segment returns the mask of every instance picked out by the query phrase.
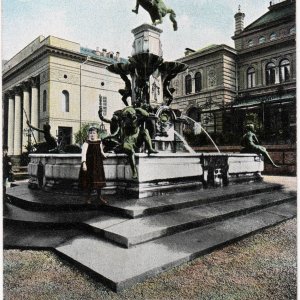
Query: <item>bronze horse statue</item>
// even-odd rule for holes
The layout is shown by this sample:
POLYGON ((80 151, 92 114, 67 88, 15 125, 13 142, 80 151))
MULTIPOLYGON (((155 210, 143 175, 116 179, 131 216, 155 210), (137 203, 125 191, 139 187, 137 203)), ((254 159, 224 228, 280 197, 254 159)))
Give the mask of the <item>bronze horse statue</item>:
POLYGON ((164 3, 163 0, 137 0, 136 3, 136 7, 132 11, 137 14, 138 12, 139 6, 142 6, 150 15, 153 25, 161 24, 163 21, 162 19, 168 14, 170 14, 170 19, 172 22, 174 31, 176 31, 178 27, 177 28, 177 23, 175 19, 176 15, 174 11, 170 8, 167 8, 164 3))

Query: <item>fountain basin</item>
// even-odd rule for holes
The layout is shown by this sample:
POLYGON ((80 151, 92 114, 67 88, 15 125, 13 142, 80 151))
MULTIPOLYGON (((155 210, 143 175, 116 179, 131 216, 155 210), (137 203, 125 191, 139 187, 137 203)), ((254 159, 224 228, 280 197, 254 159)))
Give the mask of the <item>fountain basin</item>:
MULTIPOLYGON (((143 153, 136 154, 136 161, 138 173, 138 180, 131 179, 132 173, 125 154, 109 154, 109 156, 104 162, 104 166, 107 182, 107 186, 104 190, 104 194, 108 194, 125 193, 134 197, 141 198, 152 196, 167 191, 177 191, 183 189, 199 188, 211 186, 221 186, 242 181, 251 181, 261 179, 261 173, 263 170, 263 162, 261 157, 255 154, 217 153, 197 153, 193 154, 187 153, 160 153, 149 156, 143 153)), ((40 188, 46 191, 65 193, 79 193, 78 186, 78 179, 81 162, 81 154, 31 154, 28 168, 28 172, 30 176, 29 183, 29 188, 40 188)))

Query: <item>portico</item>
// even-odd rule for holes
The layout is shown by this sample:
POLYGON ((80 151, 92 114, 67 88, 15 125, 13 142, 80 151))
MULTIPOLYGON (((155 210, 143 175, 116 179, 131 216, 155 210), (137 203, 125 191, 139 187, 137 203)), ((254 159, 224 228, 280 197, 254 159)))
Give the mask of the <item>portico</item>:
POLYGON ((24 129, 28 128, 27 124, 27 120, 34 126, 38 127, 38 118, 39 114, 38 105, 38 92, 37 83, 39 79, 39 75, 35 77, 32 77, 10 88, 5 94, 5 105, 7 105, 7 109, 3 110, 8 112, 7 121, 7 137, 8 155, 13 156, 20 156, 22 152, 26 151, 27 140, 25 136, 23 135, 24 129))

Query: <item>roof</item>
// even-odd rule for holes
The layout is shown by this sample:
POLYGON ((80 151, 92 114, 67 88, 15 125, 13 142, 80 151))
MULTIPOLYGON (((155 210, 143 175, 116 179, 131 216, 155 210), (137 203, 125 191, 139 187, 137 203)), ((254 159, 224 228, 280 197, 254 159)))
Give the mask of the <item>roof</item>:
POLYGON ((274 22, 279 22, 285 19, 287 19, 291 20, 295 18, 296 14, 296 12, 295 1, 289 0, 287 0, 280 3, 273 5, 269 7, 269 11, 252 23, 246 27, 243 31, 243 32, 252 30, 254 29, 263 27, 274 22))
POLYGON ((106 62, 111 63, 115 63, 119 62, 123 63, 127 63, 127 60, 123 58, 119 57, 121 58, 118 60, 114 57, 114 58, 107 57, 102 55, 98 55, 95 50, 89 49, 90 48, 80 47, 80 53, 82 54, 90 57, 97 60, 106 62))
MULTIPOLYGON (((221 50, 225 50, 233 53, 236 54, 236 50, 228 45, 222 44, 216 45, 218 44, 212 44, 197 50, 194 50, 183 57, 180 58, 175 61, 187 61, 195 58, 201 55, 205 55, 209 54, 214 53, 221 50)), ((187 47, 186 49, 188 49, 187 47)))

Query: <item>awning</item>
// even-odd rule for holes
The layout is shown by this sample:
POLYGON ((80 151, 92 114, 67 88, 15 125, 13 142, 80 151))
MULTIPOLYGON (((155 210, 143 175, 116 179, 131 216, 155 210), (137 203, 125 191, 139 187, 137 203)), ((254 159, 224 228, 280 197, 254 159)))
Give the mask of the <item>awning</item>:
POLYGON ((296 100, 296 93, 288 93, 290 94, 285 94, 281 96, 277 95, 271 95, 253 98, 245 99, 241 100, 237 100, 232 104, 232 108, 243 108, 261 105, 262 104, 267 104, 284 103, 294 101, 296 100))

